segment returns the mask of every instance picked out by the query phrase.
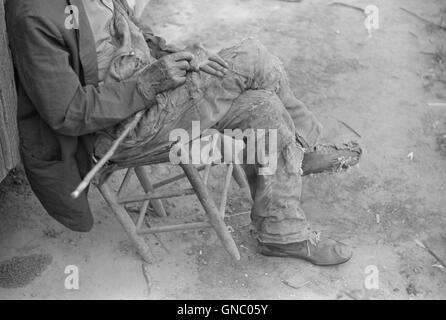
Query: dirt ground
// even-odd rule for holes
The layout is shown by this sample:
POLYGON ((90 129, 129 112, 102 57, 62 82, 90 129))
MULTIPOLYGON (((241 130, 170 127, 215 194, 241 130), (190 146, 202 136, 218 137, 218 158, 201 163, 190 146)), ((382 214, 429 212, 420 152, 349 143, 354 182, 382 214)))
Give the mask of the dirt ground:
MULTIPOLYGON (((6 284, 0 290, 0 299, 180 299, 446 299, 446 271, 433 256, 413 240, 421 240, 445 262, 446 258, 446 152, 446 144, 439 143, 442 134, 446 132, 446 105, 437 103, 446 100, 446 31, 430 26, 401 10, 400 5, 436 23, 446 19, 446 3, 442 1, 395 0, 351 1, 356 6, 376 5, 380 10, 380 27, 369 39, 364 24, 365 15, 348 7, 328 5, 332 1, 308 0, 289 2, 269 0, 155 0, 145 16, 151 20, 155 30, 172 42, 198 40, 211 49, 217 50, 250 36, 256 37, 282 59, 289 73, 295 93, 318 115, 326 126, 324 141, 338 141, 354 138, 361 142, 365 152, 360 166, 341 173, 304 177, 303 206, 314 228, 353 247, 356 254, 349 263, 335 268, 320 268, 298 260, 263 257, 257 253, 256 244, 249 234, 249 220, 244 217, 229 220, 243 259, 236 263, 228 257, 212 231, 195 231, 147 237, 153 254, 153 263, 144 267, 121 228, 96 190, 89 192, 97 224, 91 233, 79 234, 68 231, 49 218, 18 172, 0 187, 0 263, 40 254, 49 263, 29 264, 34 277, 26 283, 17 280, 18 289, 6 284), (78 266, 80 274, 80 290, 65 290, 65 268, 70 265, 78 266), (367 290, 365 284, 370 266, 379 272, 379 289, 367 290), (362 136, 361 140, 342 121, 362 136)), ((197 221, 203 214, 195 198, 169 200, 165 205, 171 216, 166 222, 197 221)), ((250 201, 248 193, 232 187, 229 211, 249 209, 250 201)), ((158 179, 178 169, 159 165, 150 171, 158 179)), ((223 175, 216 169, 212 184, 214 194, 218 197, 223 175)), ((153 224, 165 222, 153 217, 153 224)), ((136 190, 136 181, 132 182, 132 190, 136 190)))

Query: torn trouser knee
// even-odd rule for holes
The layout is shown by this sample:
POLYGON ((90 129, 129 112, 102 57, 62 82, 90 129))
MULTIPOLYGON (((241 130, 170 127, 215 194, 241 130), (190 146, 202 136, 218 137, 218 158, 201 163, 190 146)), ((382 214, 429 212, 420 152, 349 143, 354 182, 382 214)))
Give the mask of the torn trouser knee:
POLYGON ((302 146, 306 147, 310 147, 316 144, 322 131, 322 126, 311 111, 307 108, 305 104, 296 98, 293 91, 290 87, 289 79, 282 62, 278 57, 269 52, 267 48, 259 41, 253 38, 249 38, 242 41, 238 44, 230 48, 222 50, 220 54, 228 63, 232 72, 244 80, 240 81, 246 89, 256 89, 267 90, 276 93, 293 120, 297 137, 302 146))

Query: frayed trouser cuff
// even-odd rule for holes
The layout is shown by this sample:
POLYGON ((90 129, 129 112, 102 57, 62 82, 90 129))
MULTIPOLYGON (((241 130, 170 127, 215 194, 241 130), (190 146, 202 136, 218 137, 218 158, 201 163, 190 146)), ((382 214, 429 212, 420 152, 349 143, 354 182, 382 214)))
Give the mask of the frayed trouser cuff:
POLYGON ((268 234, 262 233, 257 231, 253 228, 251 232, 252 236, 256 239, 261 243, 274 244, 288 244, 302 242, 310 239, 310 235, 312 231, 310 227, 305 228, 307 229, 301 231, 294 234, 281 235, 277 234, 268 234))

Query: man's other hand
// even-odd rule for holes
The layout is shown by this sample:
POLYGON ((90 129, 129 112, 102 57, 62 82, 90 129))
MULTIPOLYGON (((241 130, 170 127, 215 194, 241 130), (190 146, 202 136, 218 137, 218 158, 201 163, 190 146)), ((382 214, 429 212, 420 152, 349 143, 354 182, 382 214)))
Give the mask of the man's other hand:
POLYGON ((229 67, 225 60, 218 55, 205 48, 202 44, 194 42, 188 45, 185 50, 192 52, 195 56, 195 59, 191 63, 193 70, 197 72, 201 71, 217 77, 224 77, 229 67))
POLYGON ((228 67, 228 65, 219 55, 215 54, 211 54, 205 62, 200 65, 200 70, 211 75, 213 75, 219 77, 224 77, 227 71, 228 67))

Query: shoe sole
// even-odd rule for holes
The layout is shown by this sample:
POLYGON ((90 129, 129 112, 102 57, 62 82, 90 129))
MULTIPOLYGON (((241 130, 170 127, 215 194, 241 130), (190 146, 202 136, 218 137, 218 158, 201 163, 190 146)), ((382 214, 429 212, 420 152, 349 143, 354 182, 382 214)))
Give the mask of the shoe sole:
POLYGON ((352 257, 349 258, 344 261, 335 263, 320 263, 308 257, 304 257, 296 255, 289 254, 282 252, 274 252, 271 250, 265 247, 261 247, 260 249, 260 253, 265 256, 271 257, 290 258, 298 259, 306 261, 312 263, 313 265, 325 267, 335 266, 343 264, 349 261, 352 257))

